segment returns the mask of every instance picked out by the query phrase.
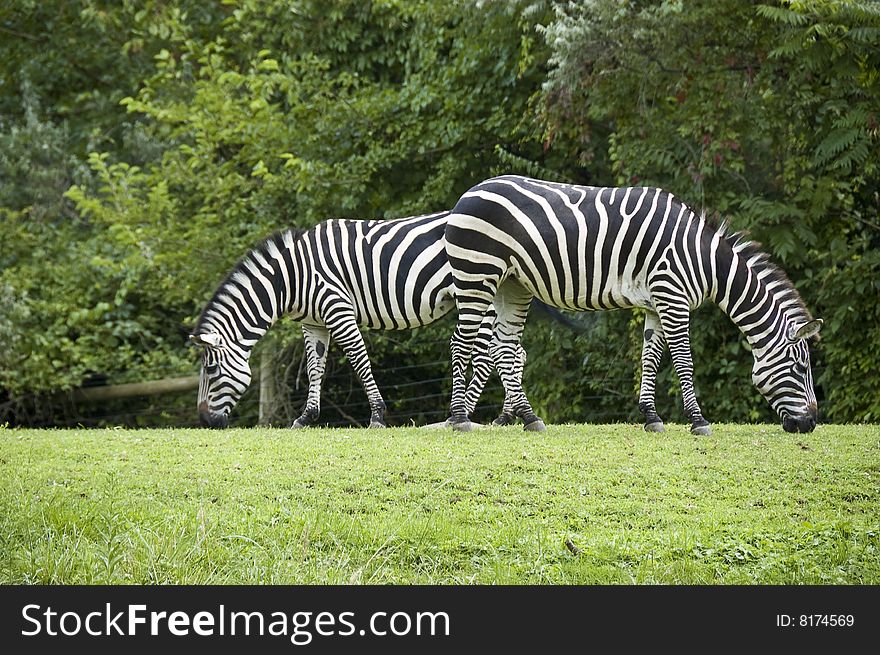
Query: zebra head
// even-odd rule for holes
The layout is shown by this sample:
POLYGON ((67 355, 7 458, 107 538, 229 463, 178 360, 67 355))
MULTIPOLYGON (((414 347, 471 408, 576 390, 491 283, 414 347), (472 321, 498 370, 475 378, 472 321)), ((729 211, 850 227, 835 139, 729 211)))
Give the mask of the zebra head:
POLYGON ((223 336, 217 332, 202 332, 189 336, 191 341, 203 348, 199 383, 198 406, 200 422, 204 427, 217 428, 227 427, 231 410, 243 394, 251 382, 251 375, 247 352, 243 352, 227 343, 223 336))
POLYGON ((753 383, 781 418, 784 430, 788 432, 810 432, 815 428, 817 420, 817 406, 810 367, 808 340, 818 333, 823 323, 822 319, 815 319, 787 325, 782 336, 773 342, 771 346, 753 353, 755 358, 752 374, 753 383))

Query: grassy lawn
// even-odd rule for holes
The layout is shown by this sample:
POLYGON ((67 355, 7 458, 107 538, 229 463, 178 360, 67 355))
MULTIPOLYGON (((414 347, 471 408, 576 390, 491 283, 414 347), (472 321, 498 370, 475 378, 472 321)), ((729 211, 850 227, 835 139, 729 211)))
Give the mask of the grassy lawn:
POLYGON ((281 429, 193 430, 0 430, 0 583, 527 583, 747 583, 880 583, 880 426, 821 426, 810 435, 788 435, 775 426, 714 425, 713 437, 692 437, 682 425, 668 425, 666 434, 644 433, 637 425, 551 425, 545 434, 524 433, 518 428, 485 429, 468 434, 412 428, 373 431, 350 429, 291 431, 281 429))

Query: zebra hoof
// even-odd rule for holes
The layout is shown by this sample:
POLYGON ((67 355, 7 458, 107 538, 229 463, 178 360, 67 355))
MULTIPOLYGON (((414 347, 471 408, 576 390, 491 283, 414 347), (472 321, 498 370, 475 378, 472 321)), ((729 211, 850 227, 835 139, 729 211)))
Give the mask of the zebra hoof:
POLYGON ((705 425, 696 425, 692 426, 690 430, 692 434, 700 436, 711 436, 711 427, 707 424, 705 425))
POLYGON ((648 423, 644 425, 644 430, 647 432, 665 432, 665 427, 662 421, 658 421, 656 422, 648 423))
POLYGON ((524 431, 534 431, 538 432, 545 431, 546 427, 544 423, 541 419, 538 419, 529 423, 524 426, 524 431))
POLYGON ((515 424, 516 420, 514 416, 506 414, 502 414, 492 421, 492 426, 507 426, 515 424))
POLYGON ((454 431, 461 432, 471 432, 474 428, 474 424, 470 421, 463 421, 461 422, 452 422, 451 425, 454 431))
POLYGON ((308 425, 307 424, 300 421, 300 419, 296 419, 291 426, 291 429, 302 429, 307 427, 308 425))
POLYGON ((387 425, 381 422, 375 421, 371 421, 369 425, 369 429, 374 429, 385 428, 388 426, 387 425))

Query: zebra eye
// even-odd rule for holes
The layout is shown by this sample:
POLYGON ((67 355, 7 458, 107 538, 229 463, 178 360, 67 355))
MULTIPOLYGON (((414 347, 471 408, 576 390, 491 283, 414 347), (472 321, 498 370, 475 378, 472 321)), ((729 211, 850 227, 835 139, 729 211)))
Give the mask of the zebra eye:
POLYGON ((205 366, 205 372, 211 375, 215 374, 219 369, 218 365, 214 364, 209 364, 205 366))

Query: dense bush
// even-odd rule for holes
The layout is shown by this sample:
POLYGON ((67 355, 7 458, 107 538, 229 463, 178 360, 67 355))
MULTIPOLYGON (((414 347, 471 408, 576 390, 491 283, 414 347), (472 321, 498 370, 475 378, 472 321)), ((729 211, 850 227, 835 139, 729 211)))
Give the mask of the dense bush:
MULTIPOLYGON (((183 336, 227 269, 266 232, 293 225, 308 226, 329 217, 387 218, 448 208, 469 185, 497 173, 518 173, 588 184, 656 184, 752 233, 783 266, 826 327, 814 353, 823 415, 836 421, 880 419, 876 379, 880 356, 864 344, 880 342, 880 189, 877 184, 880 14, 874 3, 820 0, 758 4, 738 2, 547 2, 242 0, 238 2, 37 2, 16 0, 0 11, 0 328, 0 415, 26 422, 37 397, 51 415, 56 393, 95 379, 122 382, 193 373, 198 361, 183 336)), ((637 311, 573 317, 578 329, 533 316, 526 331, 527 387, 537 409, 551 421, 636 419, 640 318, 637 311)), ((399 419, 437 420, 446 405, 450 319, 419 331, 367 336, 379 379, 399 419)), ((709 306, 695 316, 692 329, 697 389, 712 420, 769 419, 769 408, 749 383, 750 357, 739 334, 721 312, 709 306)), ((302 396, 298 330, 282 323, 260 349, 273 360, 286 415, 302 396)), ((325 418, 338 421, 361 415, 360 392, 340 355, 332 359, 325 418)), ((676 382, 668 364, 661 373, 658 408, 671 419, 681 418, 676 382)), ((501 401, 497 382, 487 395, 489 404, 501 401)), ((154 420, 180 422, 179 415, 159 412, 154 420)), ((254 421, 255 411, 243 407, 242 420, 254 421)))

